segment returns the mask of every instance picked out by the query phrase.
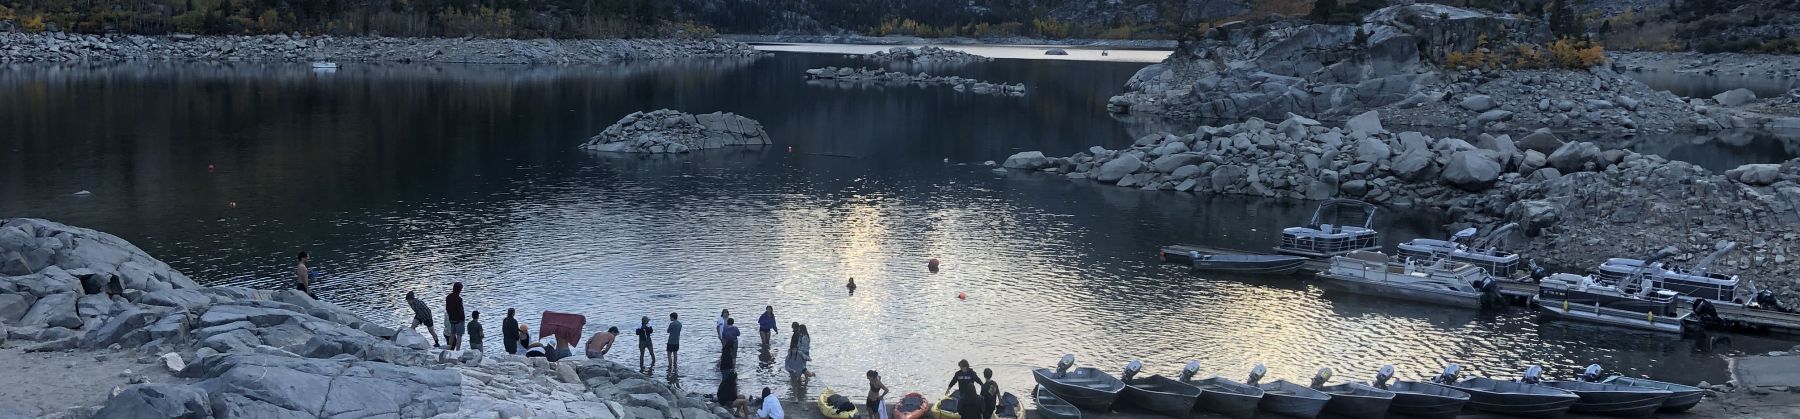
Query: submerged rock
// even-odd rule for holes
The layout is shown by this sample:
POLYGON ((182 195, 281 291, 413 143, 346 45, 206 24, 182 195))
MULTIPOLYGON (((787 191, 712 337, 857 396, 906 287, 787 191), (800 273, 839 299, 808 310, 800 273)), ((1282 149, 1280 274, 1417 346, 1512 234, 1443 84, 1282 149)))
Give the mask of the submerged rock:
POLYGON ((766 145, 772 143, 759 122, 736 114, 719 112, 697 115, 664 109, 646 113, 638 112, 628 115, 589 140, 580 147, 591 151, 635 153, 684 153, 694 150, 714 149, 727 146, 766 145))

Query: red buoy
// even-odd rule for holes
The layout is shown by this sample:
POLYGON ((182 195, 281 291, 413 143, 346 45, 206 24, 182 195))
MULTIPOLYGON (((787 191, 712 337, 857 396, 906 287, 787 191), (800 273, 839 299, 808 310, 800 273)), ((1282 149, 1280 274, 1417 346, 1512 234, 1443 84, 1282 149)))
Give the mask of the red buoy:
POLYGON ((963 292, 959 292, 957 298, 960 300, 965 300, 967 299, 967 295, 963 292))

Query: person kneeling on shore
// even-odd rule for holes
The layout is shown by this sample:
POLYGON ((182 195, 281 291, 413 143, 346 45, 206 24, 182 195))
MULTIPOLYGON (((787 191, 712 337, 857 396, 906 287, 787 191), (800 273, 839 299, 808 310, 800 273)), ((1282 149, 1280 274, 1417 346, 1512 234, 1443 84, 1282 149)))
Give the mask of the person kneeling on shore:
POLYGON ((778 397, 773 396, 773 390, 769 387, 764 387, 762 394, 762 400, 761 407, 757 413, 758 417, 764 419, 785 419, 785 414, 778 397))

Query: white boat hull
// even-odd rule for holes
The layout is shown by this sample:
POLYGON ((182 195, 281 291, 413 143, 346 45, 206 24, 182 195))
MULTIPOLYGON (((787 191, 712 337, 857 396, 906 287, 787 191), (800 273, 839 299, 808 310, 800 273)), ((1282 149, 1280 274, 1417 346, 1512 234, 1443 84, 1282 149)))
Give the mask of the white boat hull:
POLYGON ((1682 333, 1684 329, 1683 324, 1688 315, 1676 317, 1656 316, 1647 313, 1642 313, 1606 308, 1576 305, 1565 307, 1561 302, 1544 300, 1533 296, 1532 301, 1533 305, 1546 314, 1556 317, 1599 324, 1665 333, 1682 333))

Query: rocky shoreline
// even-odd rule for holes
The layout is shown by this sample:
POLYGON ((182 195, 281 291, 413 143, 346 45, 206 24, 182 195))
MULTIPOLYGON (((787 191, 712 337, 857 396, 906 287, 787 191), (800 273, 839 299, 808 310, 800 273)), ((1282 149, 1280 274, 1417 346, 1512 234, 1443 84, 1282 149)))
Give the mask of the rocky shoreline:
POLYGON ((953 65, 992 61, 992 58, 933 46, 922 46, 915 48, 898 47, 883 51, 862 55, 862 57, 876 62, 886 64, 895 63, 929 65, 940 64, 949 64, 953 65))
POLYGON ((1623 71, 1646 72, 1666 72, 1680 74, 1715 74, 1748 76, 1753 75, 1780 78, 1800 78, 1800 56, 1777 54, 1712 53, 1684 52, 1623 51, 1608 53, 1613 67, 1623 71))
POLYGON ((1669 246, 1678 250, 1677 262, 1702 257, 1724 241, 1736 241, 1744 251, 1729 255, 1714 268, 1717 272, 1743 275, 1755 289, 1773 289, 1786 305, 1800 304, 1800 265, 1791 263, 1800 253, 1800 158, 1780 164, 1753 164, 1717 174, 1691 164, 1624 150, 1605 150, 1588 142, 1566 142, 1546 128, 1518 138, 1484 134, 1475 139, 1435 138, 1416 132, 1391 132, 1383 127, 1380 113, 1371 110, 1338 127, 1294 115, 1276 124, 1257 119, 1180 134, 1155 134, 1138 139, 1131 147, 1112 151, 1098 146, 1068 157, 1048 157, 1037 151, 1014 154, 1003 163, 1006 168, 1057 173, 1068 178, 1152 191, 1232 194, 1310 200, 1344 197, 1392 206, 1430 208, 1450 215, 1449 232, 1468 227, 1492 229, 1507 223, 1519 223, 1525 240, 1514 240, 1520 252, 1553 266, 1587 269, 1611 257, 1641 257, 1669 246))
POLYGON ((1655 90, 1609 68, 1524 70, 1516 66, 1553 67, 1541 46, 1552 38, 1544 22, 1429 3, 1389 6, 1366 16, 1360 25, 1334 25, 1284 19, 1226 24, 1210 29, 1202 39, 1186 44, 1162 63, 1144 68, 1127 82, 1127 92, 1110 99, 1106 107, 1113 112, 1156 115, 1183 120, 1240 120, 1247 117, 1279 119, 1290 113, 1326 121, 1340 121, 1369 110, 1379 110, 1395 124, 1452 127, 1521 134, 1537 128, 1614 133, 1712 131, 1756 126, 1736 114, 1655 90))
POLYGON ((808 43, 831 44, 876 45, 1051 45, 1096 48, 1127 49, 1172 49, 1177 47, 1178 42, 1174 40, 1126 40, 1104 39, 1048 39, 1025 37, 1006 37, 972 38, 961 37, 945 38, 928 38, 908 36, 869 36, 852 34, 830 35, 776 35, 730 34, 720 37, 743 42, 770 43, 808 43))
MULTIPOLYGON (((467 351, 432 350, 423 335, 382 326, 294 290, 273 291, 234 287, 204 287, 116 236, 41 219, 0 219, 0 320, 0 358, 17 362, 68 362, 68 353, 93 360, 69 362, 64 371, 88 371, 77 365, 124 366, 121 360, 136 359, 137 371, 104 371, 124 381, 103 394, 43 394, 55 401, 37 400, 0 407, 0 415, 59 417, 319 417, 358 416, 427 417, 592 417, 630 419, 728 419, 728 412, 700 398, 611 362, 569 359, 557 362, 467 351)), ((62 381, 37 374, 8 374, 0 383, 15 389, 41 385, 91 385, 108 379, 84 376, 62 381)), ((25 365, 8 365, 10 371, 20 371, 25 365)))
POLYGON ((729 146, 771 145, 770 137, 758 121, 732 113, 716 112, 708 114, 694 115, 667 109, 646 112, 635 112, 624 117, 579 147, 583 149, 601 152, 636 153, 686 153, 690 151, 713 149, 729 146))
POLYGON ((717 39, 537 39, 348 37, 272 35, 256 36, 203 36, 183 35, 159 36, 0 32, 0 62, 50 62, 130 60, 280 61, 285 62, 329 61, 336 62, 419 62, 505 64, 551 64, 596 63, 699 57, 752 57, 764 54, 741 42, 717 39))
POLYGON ((923 72, 914 75, 877 69, 858 69, 831 67, 806 70, 806 78, 811 81, 835 81, 857 83, 936 85, 951 86, 955 91, 979 94, 1010 96, 1022 96, 1026 94, 1026 87, 1022 84, 995 83, 954 76, 933 76, 923 72))

